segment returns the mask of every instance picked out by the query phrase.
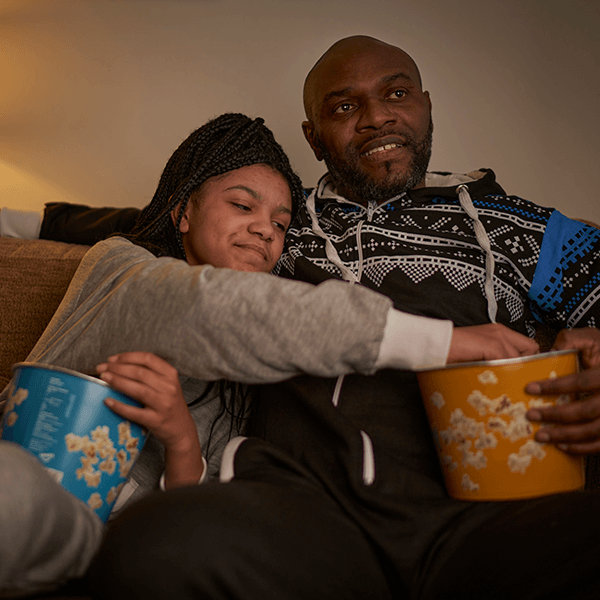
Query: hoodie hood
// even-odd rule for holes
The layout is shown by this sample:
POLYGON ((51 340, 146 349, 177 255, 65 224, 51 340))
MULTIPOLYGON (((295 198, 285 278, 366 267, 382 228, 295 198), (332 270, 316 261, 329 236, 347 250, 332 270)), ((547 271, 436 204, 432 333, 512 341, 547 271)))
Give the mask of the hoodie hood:
POLYGON ((466 174, 456 174, 448 172, 427 172, 425 180, 426 187, 411 190, 406 193, 415 204, 421 204, 432 198, 438 196, 453 197, 458 197, 458 188, 462 185, 466 185, 471 195, 476 196, 495 195, 493 194, 506 195, 504 190, 496 181, 495 173, 490 169, 482 168, 466 174))
MULTIPOLYGON (((458 197, 458 188, 462 185, 467 185, 470 194, 474 196, 496 195, 506 195, 505 190, 497 183, 495 174, 491 168, 481 168, 465 174, 438 171, 426 172, 425 187, 411 190, 388 200, 384 203, 392 202, 406 196, 412 205, 426 204, 430 199, 440 196, 447 197, 458 197)), ((354 203, 346 199, 338 194, 335 185, 327 172, 319 181, 315 189, 307 192, 315 191, 315 201, 320 202, 334 200, 339 203, 354 205, 354 203)))

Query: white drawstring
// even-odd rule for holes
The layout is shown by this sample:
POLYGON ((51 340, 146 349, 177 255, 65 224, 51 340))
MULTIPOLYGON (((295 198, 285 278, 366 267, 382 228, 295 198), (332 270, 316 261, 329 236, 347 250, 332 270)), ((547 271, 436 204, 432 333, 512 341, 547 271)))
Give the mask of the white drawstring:
POLYGON ((327 257, 333 265, 339 268, 344 279, 352 283, 358 283, 358 278, 341 260, 334 246, 327 236, 321 228, 316 214, 315 205, 316 189, 311 193, 306 202, 307 209, 311 219, 313 232, 318 236, 325 240, 325 248, 327 257))
POLYGON ((373 444, 371 439, 367 433, 362 430, 360 432, 363 444, 363 483, 368 486, 373 485, 375 478, 375 461, 373 444))
POLYGON ((472 202, 467 186, 465 184, 458 186, 457 190, 461 206, 472 220, 477 241, 486 254, 486 268, 484 289, 487 301, 488 309, 488 315, 492 323, 496 323, 497 307, 497 302, 494 291, 493 277, 495 266, 495 262, 491 248, 490 240, 484 227, 479 218, 476 210, 472 202))
MULTIPOLYGON (((320 237, 325 240, 325 248, 327 257, 342 273, 343 279, 353 284, 359 282, 358 278, 351 269, 344 265, 331 241, 320 226, 315 208, 316 188, 309 196, 306 202, 307 209, 311 219, 313 232, 320 237)), ((337 380, 332 399, 332 403, 336 408, 338 405, 342 386, 344 379, 344 375, 340 375, 337 380)))

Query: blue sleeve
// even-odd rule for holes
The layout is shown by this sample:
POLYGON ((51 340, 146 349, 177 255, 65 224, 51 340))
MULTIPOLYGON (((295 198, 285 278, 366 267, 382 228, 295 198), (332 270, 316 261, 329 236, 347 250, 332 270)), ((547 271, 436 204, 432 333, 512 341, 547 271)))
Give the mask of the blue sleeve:
POLYGON ((596 326, 595 315, 600 313, 600 230, 564 216, 556 210, 551 214, 546 227, 540 251, 539 259, 528 296, 541 312, 563 327, 586 326, 596 326))

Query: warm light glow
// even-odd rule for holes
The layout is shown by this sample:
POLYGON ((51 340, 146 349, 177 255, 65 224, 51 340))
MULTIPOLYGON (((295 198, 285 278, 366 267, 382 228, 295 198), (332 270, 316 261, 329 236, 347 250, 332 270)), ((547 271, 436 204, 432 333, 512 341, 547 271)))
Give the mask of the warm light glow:
POLYGON ((0 208, 6 207, 12 209, 42 211, 46 202, 77 202, 76 198, 52 184, 35 175, 13 166, 0 160, 0 208))

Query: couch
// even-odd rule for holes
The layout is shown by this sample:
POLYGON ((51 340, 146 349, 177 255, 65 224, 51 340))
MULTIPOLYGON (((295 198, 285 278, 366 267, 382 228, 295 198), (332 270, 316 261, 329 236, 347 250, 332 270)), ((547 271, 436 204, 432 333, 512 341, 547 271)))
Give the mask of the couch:
POLYGON ((72 277, 88 247, 79 245, 43 240, 23 240, 0 236, 0 390, 11 379, 11 365, 25 359, 44 330, 63 297, 72 277))
MULTIPOLYGON (((65 293, 71 279, 88 247, 86 246, 46 240, 23 240, 5 237, 0 238, 0 389, 9 382, 11 375, 11 365, 24 360, 47 325, 65 293)), ((587 462, 586 488, 600 490, 600 457, 591 457, 587 462)), ((39 598, 82 598, 80 585, 75 584, 39 598)), ((553 341, 549 330, 542 330, 538 341, 543 349, 548 349, 553 341)))

